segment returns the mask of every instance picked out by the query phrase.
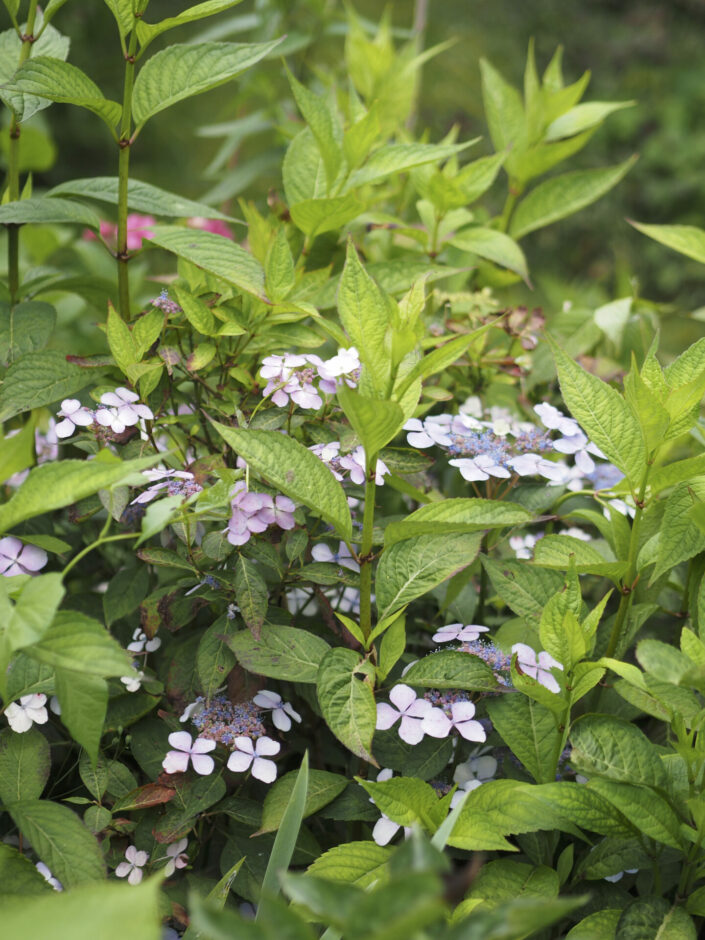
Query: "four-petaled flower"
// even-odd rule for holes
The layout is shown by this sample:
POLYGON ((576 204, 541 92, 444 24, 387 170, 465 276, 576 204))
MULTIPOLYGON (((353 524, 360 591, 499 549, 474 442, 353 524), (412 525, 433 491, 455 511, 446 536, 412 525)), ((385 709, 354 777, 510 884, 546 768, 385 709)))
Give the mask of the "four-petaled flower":
POLYGON ((75 399, 64 399, 61 403, 61 407, 56 416, 64 419, 55 426, 54 431, 58 438, 69 438, 75 431, 77 426, 85 427, 91 425, 94 420, 93 413, 88 409, 82 406, 79 400, 75 399))
POLYGON ((195 771, 201 775, 210 775, 214 768, 214 759, 209 756, 209 752, 215 749, 216 745, 215 741, 199 737, 192 743, 192 735, 185 731, 180 731, 169 734, 168 741, 174 750, 170 750, 166 755, 162 763, 164 769, 168 774, 186 772, 190 760, 195 771))
POLYGON ((481 633, 488 632, 489 628, 485 626, 477 625, 463 625, 459 623, 454 623, 440 628, 433 636, 433 641, 437 643, 442 643, 454 641, 467 642, 471 642, 477 640, 481 633))
POLYGON ((161 645, 161 639, 157 637, 148 639, 146 634, 138 627, 133 633, 132 642, 127 646, 127 650, 135 653, 150 652, 156 651, 161 645))
POLYGON ((43 724, 48 721, 48 713, 45 706, 47 699, 46 695, 40 692, 20 697, 19 703, 11 702, 5 709, 5 714, 12 730, 18 733, 23 733, 29 731, 33 723, 43 724))
POLYGON ((134 886, 141 882, 143 875, 143 869, 149 858, 149 854, 144 851, 138 851, 135 845, 129 845, 125 852, 126 861, 119 863, 115 870, 116 876, 122 878, 127 877, 128 883, 134 886))
POLYGON ((512 646, 511 652, 517 656, 517 662, 520 668, 521 672, 533 678, 550 691, 554 693, 560 692, 560 686, 557 680, 550 670, 555 668, 563 670, 563 665, 557 661, 548 653, 544 651, 537 654, 534 649, 524 643, 517 643, 512 646))
POLYGON ((460 733, 462 737, 469 741, 482 742, 486 741, 486 733, 481 723, 474 719, 475 707, 471 701, 458 701, 450 704, 450 716, 448 716, 443 708, 435 707, 430 708, 424 716, 422 722, 422 732, 432 737, 439 738, 447 737, 454 728, 460 733))
POLYGON ((6 536, 0 540, 0 574, 6 577, 10 577, 21 574, 33 574, 46 565, 48 558, 47 552, 38 547, 24 543, 19 539, 13 536, 6 536))
POLYGON ((302 719, 290 703, 284 702, 279 694, 268 690, 262 690, 254 696, 253 702, 260 708, 266 710, 270 710, 273 723, 277 729, 283 732, 288 732, 292 726, 291 718, 300 723, 302 719))
POLYGON ((424 737, 423 721, 425 716, 432 708, 431 704, 426 700, 418 697, 412 688, 404 684, 397 684, 390 692, 389 697, 395 708, 386 703, 378 703, 376 728, 381 731, 391 728, 400 717, 399 737, 407 743, 413 745, 419 743, 424 737))
POLYGON ((332 562, 356 572, 360 570, 359 565, 352 555, 348 547, 341 540, 337 552, 333 551, 328 544, 322 542, 315 544, 312 548, 311 553, 314 560, 318 562, 332 562))
POLYGON ((259 737, 254 745, 249 737, 239 736, 234 739, 235 748, 227 761, 227 768, 235 772, 245 772, 251 767, 252 776, 265 783, 271 783, 277 778, 277 767, 273 760, 266 759, 279 753, 280 747, 279 743, 266 736, 259 737))
POLYGON ((180 840, 167 846, 166 851, 167 859, 167 863, 164 867, 164 871, 167 878, 172 876, 176 869, 184 869, 188 864, 189 858, 185 851, 188 845, 188 839, 185 837, 180 840))
POLYGON ((490 755, 470 757, 466 762, 456 765, 453 778, 458 787, 451 800, 451 809, 455 807, 465 793, 473 790, 490 780, 494 778, 497 768, 497 760, 490 755))
POLYGON ((103 407, 97 409, 95 419, 101 426, 108 427, 116 434, 121 434, 129 427, 137 425, 141 419, 152 420, 154 416, 150 408, 145 405, 139 404, 139 395, 124 387, 119 387, 113 392, 104 393, 100 400, 103 407))

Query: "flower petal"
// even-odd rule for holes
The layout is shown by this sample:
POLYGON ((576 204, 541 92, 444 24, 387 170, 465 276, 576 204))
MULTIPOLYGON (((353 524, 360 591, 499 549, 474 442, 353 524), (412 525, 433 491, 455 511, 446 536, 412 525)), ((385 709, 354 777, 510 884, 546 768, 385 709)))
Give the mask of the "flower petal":
POLYGON ((451 721, 440 708, 432 707, 423 718, 421 722, 422 729, 424 733, 436 738, 443 738, 448 736, 453 726, 451 721))
POLYGON ((254 760, 252 767, 252 776, 265 783, 271 783, 276 779, 277 773, 277 769, 276 765, 273 761, 259 757, 254 760))
MULTIPOLYGON (((213 758, 206 754, 193 754, 192 752, 191 759, 192 765, 197 774, 204 776, 209 775, 213 772, 215 765, 213 758)), ((215 742, 212 742, 215 746, 215 742)))
POLYGON ((390 699, 400 712, 406 712, 409 707, 416 701, 417 697, 416 692, 409 686, 402 683, 393 687, 389 694, 390 699))
POLYGON ((232 752, 227 762, 227 768, 232 771, 238 773, 247 771, 253 761, 254 756, 238 750, 232 752))
POLYGON ((376 730, 387 730, 393 726, 400 716, 399 712, 387 703, 377 703, 377 715, 376 730))

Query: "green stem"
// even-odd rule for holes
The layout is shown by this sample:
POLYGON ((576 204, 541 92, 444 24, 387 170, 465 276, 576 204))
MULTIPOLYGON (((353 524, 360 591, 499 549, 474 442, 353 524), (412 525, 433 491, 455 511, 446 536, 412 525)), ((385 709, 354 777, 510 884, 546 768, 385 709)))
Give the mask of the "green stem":
POLYGON ((372 558, 373 532, 376 485, 375 481, 377 458, 377 454, 366 456, 366 474, 365 499, 360 557, 360 627, 366 642, 371 632, 372 558))
POLYGON ((125 59, 125 67, 121 124, 118 145, 120 149, 118 167, 118 219, 117 252, 119 311, 123 320, 130 321, 130 299, 128 265, 129 259, 127 242, 128 192, 132 118, 132 98, 135 70, 135 55, 137 47, 137 34, 134 28, 130 36, 129 46, 125 59))
POLYGON ((637 561, 639 534, 644 507, 644 500, 651 464, 647 464, 636 501, 636 511, 631 531, 627 562, 627 570, 623 584, 622 595, 606 652, 606 657, 612 657, 617 649, 621 639, 622 633, 632 602, 635 582, 637 574, 637 561))
POLYGON ((111 542, 139 537, 140 533, 125 533, 127 534, 116 535, 105 538, 100 537, 77 554, 67 565, 63 570, 62 577, 65 577, 70 570, 84 557, 92 551, 101 545, 111 542))
POLYGON ((499 218, 497 225, 497 229, 502 232, 506 232, 509 226, 510 219, 516 203, 522 191, 522 185, 516 180, 510 179, 508 192, 502 214, 499 218))
MULTIPOLYGON (((20 196, 19 147, 21 128, 13 112, 9 132, 8 163, 8 192, 10 201, 18 201, 20 196)), ((10 301, 13 305, 17 302, 19 291, 19 227, 11 224, 8 228, 8 282, 10 294, 10 301)), ((25 34, 21 36, 22 44, 17 67, 21 67, 31 54, 34 38, 33 33, 37 12, 38 0, 30 0, 25 34)))

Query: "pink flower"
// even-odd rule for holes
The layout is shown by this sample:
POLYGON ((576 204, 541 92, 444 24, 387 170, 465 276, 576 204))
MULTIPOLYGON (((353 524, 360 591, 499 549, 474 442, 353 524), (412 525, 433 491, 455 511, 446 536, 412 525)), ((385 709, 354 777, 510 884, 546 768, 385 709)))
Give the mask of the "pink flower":
MULTIPOLYGON (((157 224, 157 220, 152 216, 133 213, 127 215, 127 248, 131 251, 141 249, 143 240, 153 238, 153 229, 157 224)), ((100 234, 106 242, 113 242, 117 241, 118 228, 117 224, 101 220, 100 227, 100 234)), ((83 232, 83 238, 87 240, 94 240, 95 236, 89 229, 83 232)))
POLYGON ((413 745, 420 742, 424 738, 423 722, 424 716, 428 713, 432 706, 427 700, 418 697, 412 688, 404 684, 398 684, 390 692, 389 697, 395 708, 385 703, 378 703, 376 728, 381 731, 391 728, 400 718, 399 737, 407 743, 413 745))
POLYGON ((277 771, 276 763, 266 758, 277 755, 281 747, 279 743, 266 736, 259 737, 254 745, 250 738, 243 736, 235 737, 235 748, 228 759, 227 766, 233 772, 244 772, 252 767, 252 776, 266 783, 271 783, 276 779, 277 771))
POLYGON ((289 498, 280 494, 274 498, 272 506, 270 510, 272 516, 272 520, 271 524, 275 524, 280 528, 286 530, 294 529, 295 521, 293 515, 296 507, 294 502, 289 498))
POLYGON ((207 754, 216 748, 216 741, 198 737, 192 744, 192 736, 186 731, 172 732, 168 738, 169 743, 174 749, 167 753, 162 763, 164 770, 168 773, 179 773, 186 772, 190 761, 195 771, 201 775, 208 775, 212 773, 215 765, 213 758, 207 754))
POLYGON ((484 742, 487 736, 481 723, 474 719, 475 709, 474 703, 467 701, 460 701, 450 704, 450 717, 442 708, 432 707, 425 715, 422 722, 422 729, 424 733, 436 738, 446 738, 454 728, 467 740, 478 742, 484 742))
POLYGON ((48 556, 44 550, 38 547, 23 543, 19 538, 8 536, 0 539, 0 575, 10 577, 21 574, 34 574, 47 564, 48 556))
POLYGON ((231 239, 233 239, 233 234, 229 227, 222 220, 216 219, 210 219, 203 217, 191 217, 187 223, 189 227, 205 231, 231 239))
POLYGON ((524 643, 517 643, 512 646, 512 654, 516 654, 519 667, 523 673, 533 678, 550 691, 554 693, 560 693, 560 685, 550 670, 555 668, 563 670, 563 666, 545 651, 539 652, 538 657, 534 649, 524 643))

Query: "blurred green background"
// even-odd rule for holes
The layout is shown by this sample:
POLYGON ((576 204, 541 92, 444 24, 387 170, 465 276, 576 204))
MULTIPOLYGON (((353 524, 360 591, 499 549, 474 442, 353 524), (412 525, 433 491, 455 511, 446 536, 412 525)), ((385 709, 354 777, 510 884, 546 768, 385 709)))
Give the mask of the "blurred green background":
MULTIPOLYGON (((400 43, 406 41, 415 18, 426 10, 425 46, 453 39, 455 43, 425 65, 416 130, 427 130, 434 141, 458 123, 461 138, 485 135, 472 157, 491 151, 483 116, 478 60, 484 55, 515 84, 521 85, 528 41, 534 37, 540 71, 557 45, 563 45, 566 81, 575 81, 587 68, 593 73, 586 100, 636 100, 636 106, 614 114, 583 151, 560 170, 615 164, 636 152, 641 158, 626 180, 593 207, 527 238, 524 244, 537 287, 524 302, 558 308, 563 299, 580 297, 583 303, 598 303, 633 292, 662 304, 664 344, 675 348, 700 337, 703 325, 690 315, 705 305, 705 268, 644 238, 628 226, 626 218, 647 222, 705 225, 705 186, 699 172, 705 140, 705 57, 701 54, 705 27, 705 0, 530 0, 396 0, 387 6, 400 43)), ((134 147, 132 169, 135 177, 230 209, 237 215, 237 197, 261 202, 280 187, 280 162, 296 116, 279 54, 231 84, 173 108, 151 122, 134 147)), ((342 78, 345 5, 335 0, 247 0, 227 13, 168 34, 154 43, 208 39, 251 41, 287 34, 286 60, 305 83, 326 85, 342 78)), ((69 60, 87 70, 110 97, 120 99, 122 59, 112 16, 103 2, 76 0, 65 5, 55 25, 73 38, 69 60)), ((51 169, 37 177, 37 185, 51 185, 75 177, 116 173, 117 152, 100 122, 78 109, 56 105, 47 115, 60 155, 51 169)), ((354 9, 373 24, 384 11, 374 0, 356 0, 354 9)), ((174 13, 174 0, 151 0, 148 19, 153 21, 174 13)))

